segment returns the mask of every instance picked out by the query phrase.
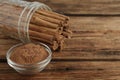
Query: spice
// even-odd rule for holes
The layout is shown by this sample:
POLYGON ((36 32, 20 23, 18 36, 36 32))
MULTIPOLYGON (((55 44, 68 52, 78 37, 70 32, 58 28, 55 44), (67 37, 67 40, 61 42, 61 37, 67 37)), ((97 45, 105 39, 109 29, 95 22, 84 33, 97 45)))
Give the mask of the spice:
POLYGON ((14 49, 11 54, 10 58, 13 62, 24 65, 27 64, 32 64, 37 63, 44 60, 48 57, 49 54, 48 53, 44 47, 38 44, 31 43, 27 43, 27 44, 20 46, 14 49))
MULTIPOLYGON (((42 42, 46 44, 51 48, 54 50, 61 49, 63 48, 64 40, 66 38, 70 38, 72 32, 71 31, 69 28, 69 17, 65 16, 61 14, 58 14, 58 13, 45 10, 41 9, 37 9, 39 10, 36 10, 32 16, 31 21, 30 19, 28 34, 29 32, 29 37, 31 40, 32 41, 38 41, 42 42)), ((19 17, 23 9, 23 7, 20 7, 22 6, 11 4, 13 5, 6 3, 2 4, 4 5, 0 5, 0 22, 3 24, 0 24, 0 28, 2 29, 3 33, 7 35, 15 38, 18 39, 20 38, 18 34, 18 30, 17 29, 19 28, 15 28, 19 25, 18 24, 19 17), (14 16, 13 14, 14 11, 14 16)), ((21 27, 22 27, 26 26, 23 24, 27 23, 24 21, 26 21, 25 17, 27 13, 26 11, 22 17, 22 22, 21 27)), ((23 35, 27 34, 27 31, 24 31, 20 30, 22 38, 27 37, 23 35)), ((23 29, 25 28, 21 28, 23 29)))

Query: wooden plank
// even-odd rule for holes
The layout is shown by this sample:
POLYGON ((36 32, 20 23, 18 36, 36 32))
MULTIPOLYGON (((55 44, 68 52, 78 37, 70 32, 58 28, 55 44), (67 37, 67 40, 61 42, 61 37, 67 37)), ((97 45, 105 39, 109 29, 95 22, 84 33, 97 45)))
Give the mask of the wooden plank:
POLYGON ((120 29, 119 24, 120 26, 120 17, 107 17, 103 16, 105 17, 71 17, 71 22, 70 20, 71 28, 72 32, 73 30, 73 36, 71 37, 97 37, 106 36, 106 38, 108 38, 112 36, 117 38, 118 36, 119 38, 120 29))
POLYGON ((119 31, 120 29, 119 25, 120 27, 120 17, 116 16, 118 17, 103 16, 93 17, 88 16, 90 17, 80 16, 75 16, 77 17, 73 16, 72 16, 70 20, 71 28, 74 32, 79 33, 81 31, 85 33, 91 33, 89 32, 93 33, 91 32, 95 33, 93 32, 99 32, 97 31, 102 32, 108 31, 110 34, 110 30, 112 33, 112 31, 116 32, 113 30, 119 31), (84 32, 85 31, 87 32, 84 32))
POLYGON ((1 38, 0 41, 0 45, 7 45, 16 44, 20 42, 20 41, 13 39, 9 39, 1 38))
MULTIPOLYGON (((53 59, 59 59, 68 60, 72 59, 73 60, 90 59, 101 59, 112 60, 110 59, 120 60, 120 56, 119 58, 120 52, 120 33, 120 26, 119 28, 120 22, 120 17, 73 17, 75 16, 71 17, 71 23, 70 21, 72 31, 74 32, 72 38, 73 39, 66 40, 65 43, 65 49, 61 52, 54 52, 53 57, 53 59)), ((6 53, 8 51, 4 49, 6 48, 1 45, 13 45, 19 42, 16 41, 11 39, 6 39, 6 37, 2 36, 0 40, 1 50, 0 55, 0 59, 5 59, 6 53)))
POLYGON ((47 80, 45 79, 50 80, 119 80, 120 78, 120 67, 119 62, 120 64, 119 60, 118 62, 103 62, 105 61, 98 62, 94 61, 92 62, 88 61, 84 62, 85 61, 81 62, 83 61, 79 62, 52 62, 47 66, 45 70, 40 73, 36 75, 30 76, 23 76, 15 73, 18 73, 11 68, 5 63, 0 63, 0 79, 3 80, 9 80, 7 79, 14 80, 20 79, 24 80, 26 79, 33 80, 38 79, 47 80))
POLYGON ((71 23, 71 31, 72 29, 74 33, 73 38, 74 39, 68 40, 66 42, 66 50, 69 50, 66 52, 60 52, 64 54, 61 54, 56 55, 54 56, 58 56, 56 57, 60 59, 60 58, 64 59, 59 55, 66 56, 70 59, 71 54, 72 56, 72 60, 73 58, 80 59, 105 59, 105 56, 108 59, 120 59, 119 56, 120 55, 119 53, 120 45, 119 47, 120 37, 120 26, 119 28, 120 22, 119 17, 72 17, 71 20, 70 25, 71 23), (79 53, 75 52, 78 51, 79 51, 79 53), (79 57, 79 58, 77 57, 78 55, 79 57))
POLYGON ((92 14, 90 15, 119 15, 120 13, 120 0, 26 0, 29 1, 39 1, 44 3, 51 7, 52 9, 58 12, 66 14, 75 14, 79 15, 81 14, 86 15, 84 14, 88 15, 92 14))
MULTIPOLYGON (((53 57, 53 59, 76 59, 80 60, 81 59, 120 59, 119 54, 120 56, 120 47, 119 42, 120 44, 120 39, 118 40, 111 39, 107 39, 103 37, 98 38, 100 37, 95 38, 97 37, 82 37, 80 38, 76 38, 70 39, 65 42, 65 46, 66 45, 64 50, 60 52, 54 52, 53 57)), ((15 45, 11 43, 12 44, 4 45, 0 45, 1 48, 0 49, 1 50, 0 55, 0 59, 5 59, 6 57, 6 53, 9 48, 13 46, 11 45, 15 45)))

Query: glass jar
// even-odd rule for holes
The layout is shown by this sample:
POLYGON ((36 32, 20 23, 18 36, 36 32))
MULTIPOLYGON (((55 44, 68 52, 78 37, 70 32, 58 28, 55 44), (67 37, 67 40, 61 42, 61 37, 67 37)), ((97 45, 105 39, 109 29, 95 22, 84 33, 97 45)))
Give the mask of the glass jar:
POLYGON ((8 64, 14 69, 21 74, 26 75, 30 75, 35 74, 43 70, 48 64, 51 60, 52 56, 52 52, 50 48, 46 45, 42 43, 38 43, 40 42, 36 43, 44 47, 49 54, 47 58, 40 62, 32 64, 24 65, 18 64, 12 61, 10 58, 12 54, 12 50, 13 51, 18 47, 22 45, 24 45, 24 43, 22 43, 15 45, 9 49, 6 56, 8 64))
POLYGON ((29 2, 17 0, 0 0, 0 28, 1 32, 8 36, 12 37, 13 38, 21 40, 23 42, 30 42, 29 34, 28 30, 29 32, 29 24, 32 16, 36 10, 41 9, 47 10, 51 11, 51 9, 46 5, 42 3, 36 2, 29 2))

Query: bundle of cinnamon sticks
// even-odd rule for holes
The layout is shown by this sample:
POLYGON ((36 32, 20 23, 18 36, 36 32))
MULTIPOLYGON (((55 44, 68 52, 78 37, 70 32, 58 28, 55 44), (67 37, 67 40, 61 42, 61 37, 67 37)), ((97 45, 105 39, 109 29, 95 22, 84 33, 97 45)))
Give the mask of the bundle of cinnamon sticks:
MULTIPOLYGON (((33 15, 29 24, 29 36, 32 42, 33 41, 37 41, 42 42, 48 45, 51 49, 55 50, 62 49, 64 46, 64 39, 66 38, 70 38, 72 32, 71 31, 69 28, 69 17, 50 11, 39 9, 38 9, 33 15)), ((18 25, 19 14, 22 10, 22 8, 17 6, 4 4, 4 5, 0 7, 0 31, 3 31, 3 33, 9 36, 13 36, 12 37, 18 38, 18 32, 17 27, 18 27, 17 23, 18 25), (13 10, 17 10, 15 12, 11 11, 13 10), (14 15, 11 14, 15 13, 14 14, 14 15)))
POLYGON ((33 40, 37 40, 41 42, 44 42, 45 43, 53 49, 53 50, 62 49, 64 45, 64 39, 66 38, 70 38, 72 32, 71 31, 69 28, 69 22, 68 24, 69 18, 69 17, 53 12, 44 10, 37 10, 33 15, 30 23, 29 30, 30 38, 33 40))

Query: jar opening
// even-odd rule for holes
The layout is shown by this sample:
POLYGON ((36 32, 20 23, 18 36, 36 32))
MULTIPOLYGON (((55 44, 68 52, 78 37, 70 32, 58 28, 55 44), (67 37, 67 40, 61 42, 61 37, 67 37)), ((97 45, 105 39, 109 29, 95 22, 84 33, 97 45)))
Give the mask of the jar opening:
POLYGON ((19 38, 22 42, 26 43, 27 42, 31 42, 29 35, 29 27, 30 21, 32 17, 36 10, 40 9, 44 9, 47 10, 52 11, 48 6, 42 3, 36 2, 31 2, 33 3, 29 4, 26 6, 25 7, 22 12, 19 18, 18 25, 18 32, 19 38))

